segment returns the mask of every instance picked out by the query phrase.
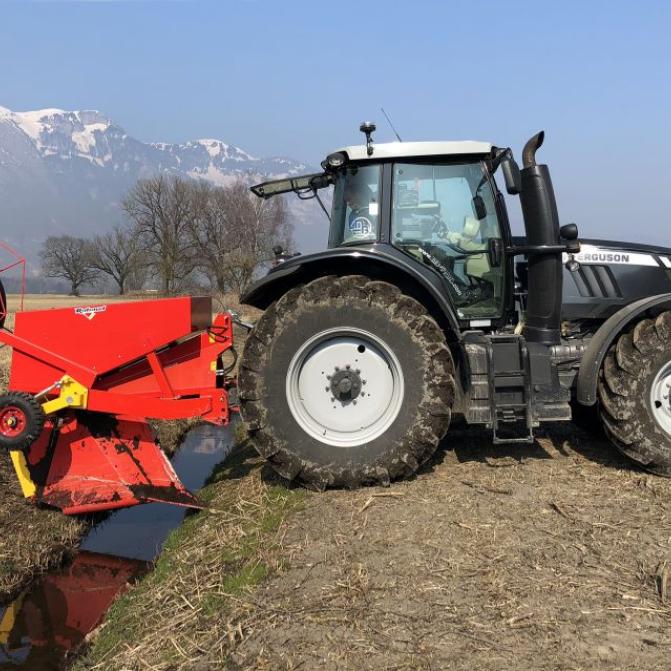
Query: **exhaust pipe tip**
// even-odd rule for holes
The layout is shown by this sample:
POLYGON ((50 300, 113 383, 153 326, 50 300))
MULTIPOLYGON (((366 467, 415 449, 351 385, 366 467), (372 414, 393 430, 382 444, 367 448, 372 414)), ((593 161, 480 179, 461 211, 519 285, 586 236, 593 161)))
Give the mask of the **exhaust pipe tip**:
POLYGON ((523 159, 523 167, 527 168, 536 165, 536 161, 535 154, 542 145, 544 140, 545 135, 544 131, 540 131, 528 140, 523 149, 522 155, 523 159))

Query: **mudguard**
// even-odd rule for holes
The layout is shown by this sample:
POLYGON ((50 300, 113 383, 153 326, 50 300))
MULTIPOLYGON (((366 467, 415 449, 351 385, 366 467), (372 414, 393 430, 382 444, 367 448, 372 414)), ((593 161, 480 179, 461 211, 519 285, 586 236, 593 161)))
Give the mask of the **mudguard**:
POLYGON ((616 312, 601 325, 589 343, 581 360, 577 381, 576 392, 577 400, 583 405, 591 406, 595 404, 597 399, 597 385, 598 375, 605 356, 610 347, 623 330, 639 316, 650 310, 657 310, 671 308, 671 292, 641 299, 633 302, 616 312))
POLYGON ((435 305, 425 305, 428 311, 441 322, 445 322, 458 338, 460 333, 460 326, 442 279, 430 268, 423 268, 402 252, 388 245, 368 245, 353 247, 340 247, 313 254, 295 257, 271 270, 267 275, 247 288, 241 297, 241 302, 261 309, 265 308, 295 286, 329 274, 351 274, 364 275, 404 286, 411 286, 435 305), (436 307, 440 314, 433 314, 436 307))

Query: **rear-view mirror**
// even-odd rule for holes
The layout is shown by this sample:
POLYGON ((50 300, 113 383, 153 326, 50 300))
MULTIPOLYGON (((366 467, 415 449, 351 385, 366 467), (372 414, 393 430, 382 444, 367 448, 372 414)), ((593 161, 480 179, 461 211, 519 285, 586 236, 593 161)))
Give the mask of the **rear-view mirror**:
POLYGON ((475 195, 472 200, 472 205, 473 211, 477 219, 480 220, 484 219, 487 215, 487 209, 484 200, 480 195, 475 195))
POLYGON ((505 156, 501 161, 500 166, 503 174, 507 192, 512 195, 520 194, 521 190, 521 173, 518 165, 512 156, 505 156))

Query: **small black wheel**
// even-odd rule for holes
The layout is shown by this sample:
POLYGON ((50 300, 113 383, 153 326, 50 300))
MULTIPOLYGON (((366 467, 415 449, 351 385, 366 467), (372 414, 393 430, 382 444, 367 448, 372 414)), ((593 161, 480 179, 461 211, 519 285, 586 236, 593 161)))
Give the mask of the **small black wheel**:
POLYGON ((29 394, 21 392, 10 392, 0 396, 0 448, 8 450, 25 450, 40 437, 45 421, 45 415, 41 406, 35 397, 29 394))

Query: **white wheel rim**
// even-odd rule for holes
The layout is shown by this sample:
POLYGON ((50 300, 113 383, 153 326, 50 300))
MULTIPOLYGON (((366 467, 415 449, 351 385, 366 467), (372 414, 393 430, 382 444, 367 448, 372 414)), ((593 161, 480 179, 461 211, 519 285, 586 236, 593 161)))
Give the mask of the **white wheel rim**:
POLYGON ((334 328, 322 332, 312 337, 301 346, 290 362, 286 380, 286 395, 291 414, 305 432, 317 440, 330 446, 351 447, 370 442, 384 433, 395 420, 402 406, 404 397, 404 383, 402 370, 397 358, 382 339, 366 331, 355 328, 334 328), (334 383, 338 389, 334 393, 334 383), (348 385, 352 388, 345 392, 348 385))
POLYGON ((671 388, 671 361, 662 367, 653 380, 650 393, 650 403, 653 416, 662 430, 671 436, 671 400, 670 396, 671 388))

